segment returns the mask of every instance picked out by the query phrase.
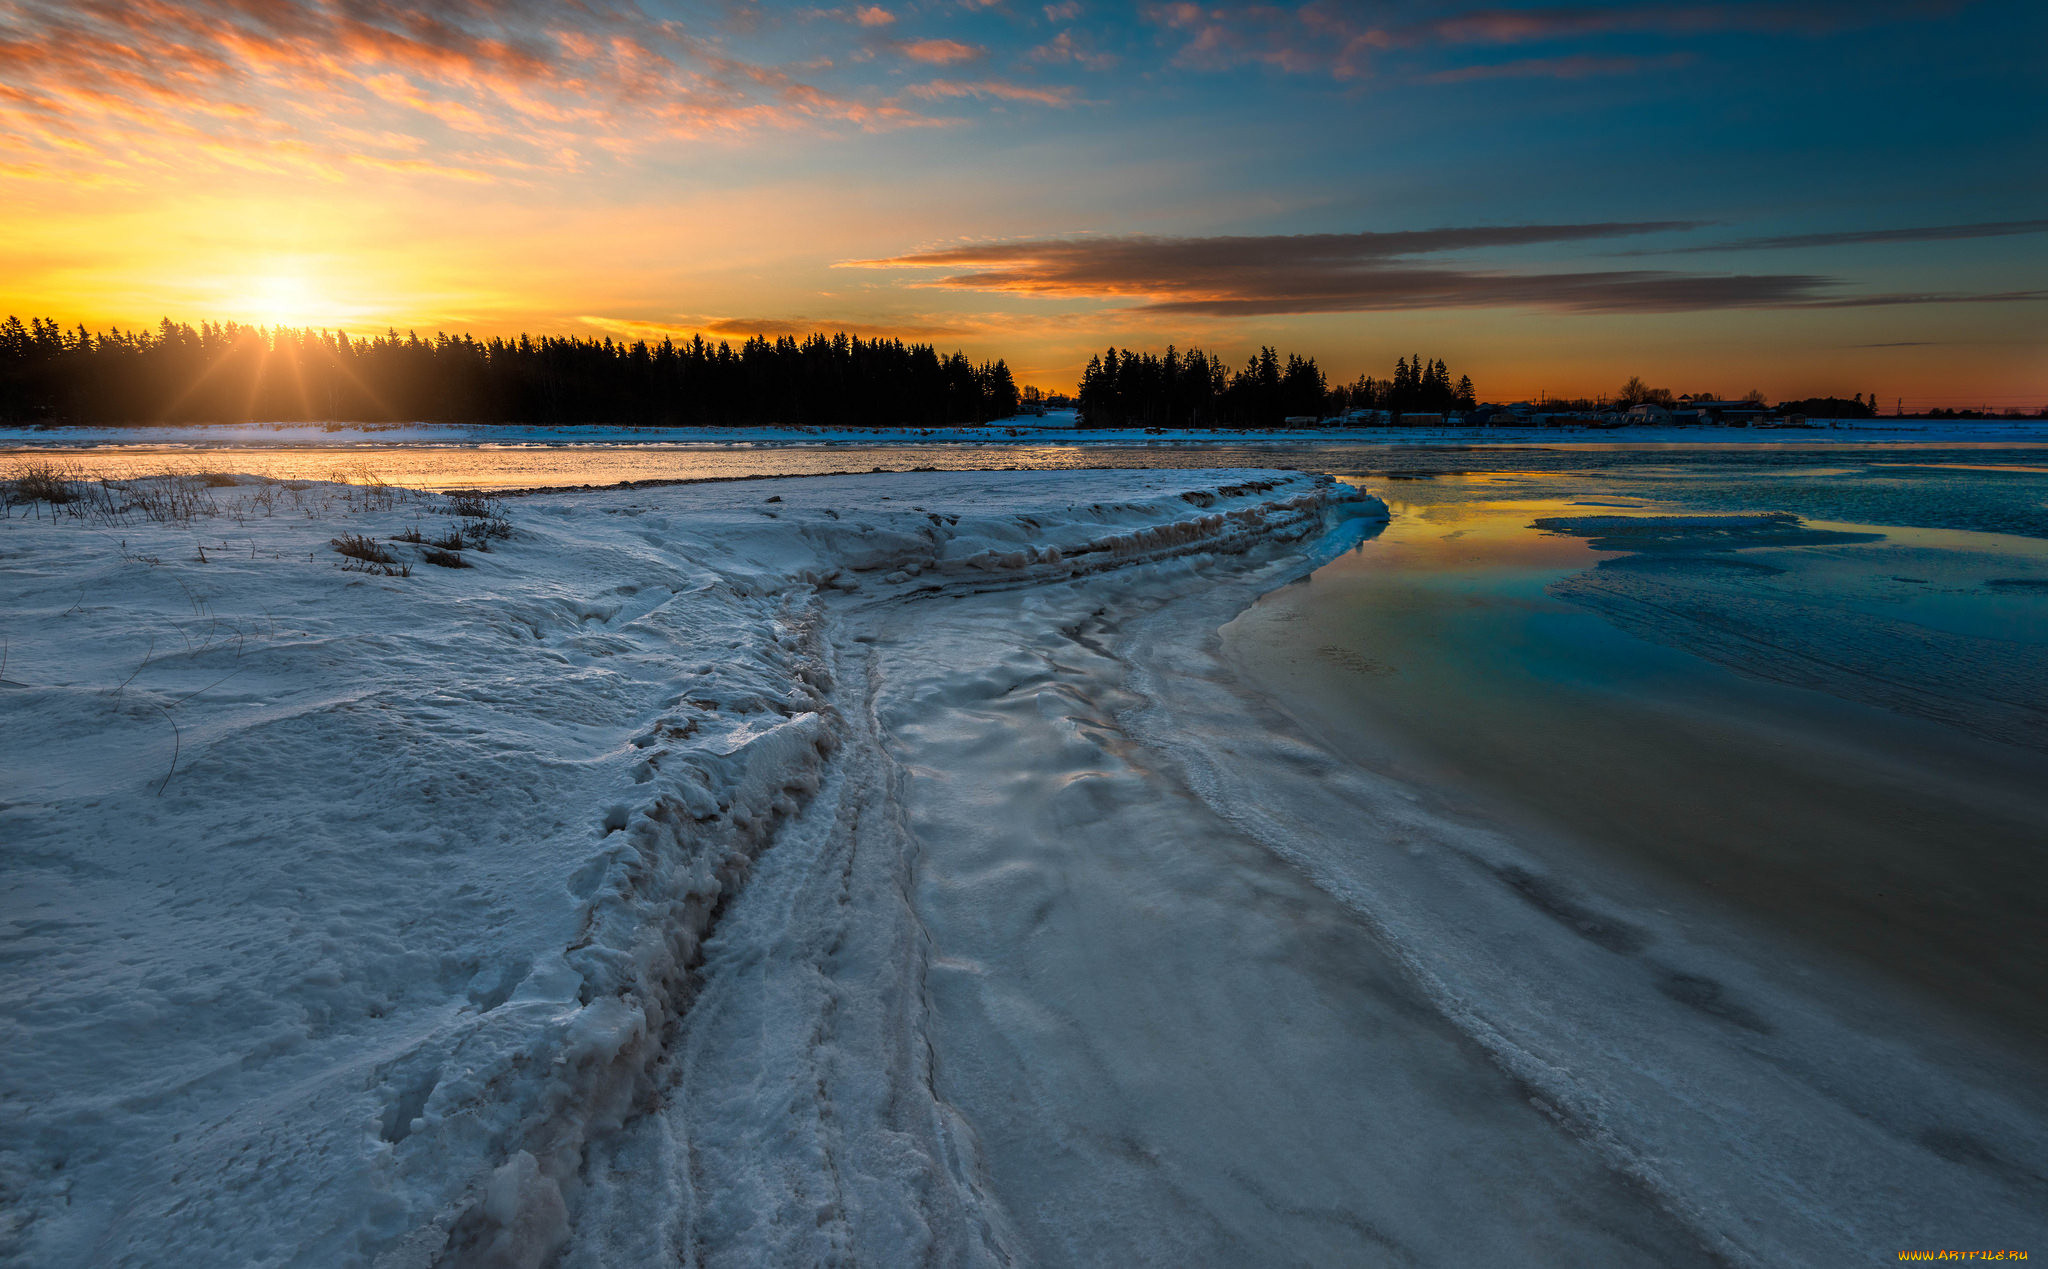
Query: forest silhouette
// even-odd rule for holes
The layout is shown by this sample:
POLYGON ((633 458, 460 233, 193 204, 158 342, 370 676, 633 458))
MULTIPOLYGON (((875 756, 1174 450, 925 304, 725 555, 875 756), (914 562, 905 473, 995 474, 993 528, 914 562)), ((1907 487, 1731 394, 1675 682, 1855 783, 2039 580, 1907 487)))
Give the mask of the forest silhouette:
POLYGON ((10 317, 0 327, 0 419, 10 423, 101 424, 273 421, 430 422, 679 426, 735 424, 926 426, 976 424, 1016 414, 1019 392, 1003 360, 974 365, 962 353, 941 354, 931 345, 839 334, 709 343, 701 337, 655 344, 555 336, 477 339, 440 333, 429 339, 394 331, 369 339, 310 329, 160 322, 153 331, 100 333, 10 317))
POLYGON ((1439 413, 1475 407, 1473 386, 1468 376, 1453 384, 1444 361, 1401 358, 1389 380, 1363 376, 1351 384, 1330 388, 1315 359, 1262 347, 1238 372, 1229 372, 1220 358, 1193 347, 1184 352, 1170 345, 1164 355, 1111 348, 1090 361, 1080 383, 1078 402, 1083 427, 1188 427, 1263 428, 1281 426, 1287 418, 1324 418, 1352 409, 1439 413))

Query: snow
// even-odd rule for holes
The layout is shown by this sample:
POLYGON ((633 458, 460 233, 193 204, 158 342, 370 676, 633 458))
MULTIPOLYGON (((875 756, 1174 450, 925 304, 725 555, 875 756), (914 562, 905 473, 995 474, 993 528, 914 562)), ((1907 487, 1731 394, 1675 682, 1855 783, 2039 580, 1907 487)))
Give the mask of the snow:
MULTIPOLYGON (((2030 1245, 2048 1116, 2035 1068, 1735 920, 1595 869, 1565 871, 1511 833, 1356 761, 1232 668, 1256 622, 1226 623, 1372 533, 1386 506, 1328 478, 1281 470, 882 473, 546 493, 503 500, 508 537, 465 536, 464 569, 434 567, 423 544, 471 521, 451 499, 385 488, 254 479, 197 491, 194 519, 12 511, 0 525, 0 870, 0 1262, 13 1264, 620 1265, 1257 1263, 1816 1264, 1913 1245, 2030 1245), (335 540, 375 537, 399 574, 346 567, 335 540)), ((1789 516, 1689 517, 1652 512, 1629 542, 1809 532, 1789 516)), ((1625 539, 1605 513, 1555 527, 1625 539)))
POLYGON ((584 1155, 658 1097, 668 1040, 719 912, 819 788, 847 731, 835 667, 839 614, 860 604, 907 612, 917 597, 1065 583, 1108 571, 1230 557, 1314 533, 1327 517, 1384 510, 1328 479, 1291 473, 932 473, 730 483, 510 500, 511 534, 446 570, 394 536, 413 527, 432 540, 462 520, 443 499, 387 489, 255 481, 201 491, 197 518, 75 517, 16 505, 0 529, 5 652, 0 700, 5 888, 1 1001, 0 1259, 20 1263, 431 1263, 540 1264, 566 1244, 585 1196, 584 1155), (330 543, 350 533, 379 538, 408 576, 348 570, 330 543))

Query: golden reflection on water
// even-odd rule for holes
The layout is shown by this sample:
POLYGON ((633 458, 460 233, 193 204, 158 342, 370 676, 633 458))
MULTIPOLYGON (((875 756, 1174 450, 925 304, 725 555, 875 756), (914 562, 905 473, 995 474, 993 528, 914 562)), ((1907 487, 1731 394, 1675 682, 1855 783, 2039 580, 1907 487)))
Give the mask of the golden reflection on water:
POLYGON ((0 472, 26 461, 50 461, 84 476, 120 479, 169 472, 231 472, 288 480, 360 479, 366 475, 409 487, 506 489, 606 485, 645 480, 713 479, 927 468, 946 470, 1021 467, 1051 471, 1087 467, 1206 466, 1210 463, 1176 463, 1146 451, 1109 451, 1070 445, 1018 446, 726 445, 360 445, 248 447, 125 446, 0 449, 0 472))
MULTIPOLYGON (((1595 552, 1583 538, 1530 531, 1528 526, 1539 517, 1625 513, 1650 509, 1643 502, 1614 500, 1596 505, 1565 498, 1499 497, 1468 496, 1449 501, 1438 500, 1445 486, 1466 485, 1469 492, 1499 482, 1505 491, 1525 492, 1530 481, 1520 472, 1512 480, 1496 482, 1488 473, 1443 477, 1419 491, 1428 501, 1411 501, 1405 483, 1362 479, 1349 482, 1382 498, 1393 517, 1368 550, 1352 554, 1329 566, 1338 571, 1510 571, 1536 567, 1584 567, 1615 552, 1595 552)), ((1560 474, 1555 479, 1583 484, 1583 476, 1560 474)))

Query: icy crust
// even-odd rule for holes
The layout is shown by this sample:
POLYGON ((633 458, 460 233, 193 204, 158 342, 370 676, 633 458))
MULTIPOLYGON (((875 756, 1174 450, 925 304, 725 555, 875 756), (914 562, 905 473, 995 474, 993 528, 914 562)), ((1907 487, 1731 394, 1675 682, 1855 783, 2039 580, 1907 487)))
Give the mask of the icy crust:
POLYGON ((1324 478, 1290 473, 1183 472, 895 474, 546 495, 511 502, 511 535, 447 571, 395 535, 450 525, 443 502, 320 484, 242 485, 221 495, 226 513, 178 524, 13 517, 0 526, 7 659, 0 675, 4 903, 0 919, 0 1262, 28 1264, 541 1264, 566 1240, 586 1146, 651 1099, 650 1075, 721 907, 816 787, 843 730, 825 645, 841 593, 884 604, 935 590, 1001 589, 1183 555, 1236 552, 1309 534, 1332 515, 1385 515, 1384 507, 1324 478), (358 533, 378 539, 408 577, 344 570, 332 543, 358 533))
POLYGON ((1556 532, 1582 536, 1660 536, 1686 532, 1774 531, 1797 526, 1800 518, 1789 513, 1774 512, 1758 514, 1641 515, 1608 514, 1539 518, 1533 522, 1536 527, 1556 532))

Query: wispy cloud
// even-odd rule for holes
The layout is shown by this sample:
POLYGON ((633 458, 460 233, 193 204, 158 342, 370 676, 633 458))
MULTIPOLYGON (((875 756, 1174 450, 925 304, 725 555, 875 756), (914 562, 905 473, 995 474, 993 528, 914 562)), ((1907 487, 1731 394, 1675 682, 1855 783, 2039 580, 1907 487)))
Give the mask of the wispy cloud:
POLYGON ((1961 240, 2031 234, 2048 232, 2048 219, 2036 219, 1883 229, 1868 229, 1768 237, 1754 237, 1726 242, 1669 249, 1674 253, 1696 253, 1743 250, 1798 249, 1846 245, 1961 240))
POLYGON ((865 338, 924 340, 968 338, 987 333, 987 324, 971 317, 912 315, 895 321, 853 320, 800 316, 780 317, 698 316, 668 320, 656 320, 587 315, 577 319, 592 327, 628 339, 656 342, 666 339, 682 342, 699 335, 712 339, 741 340, 757 337, 775 339, 784 337, 801 338, 816 333, 844 333, 865 338))
POLYGON ((1090 70, 1109 70, 1120 61, 1116 55, 1098 50, 1084 39, 1077 39, 1071 30, 1062 30, 1051 40, 1030 50, 1027 56, 1033 61, 1051 64, 1074 63, 1090 70))
MULTIPOLYGON (((1727 32, 1781 33, 1812 36, 1890 21, 1947 14, 1962 6, 1957 0, 1747 0, 1684 4, 1646 2, 1519 7, 1491 6, 1444 13, 1422 3, 1361 4, 1351 0, 1311 0, 1297 4, 1253 3, 1200 4, 1190 0, 1166 0, 1143 7, 1143 17, 1179 43, 1174 59, 1182 66, 1209 70, 1256 63, 1295 74, 1324 74, 1340 80, 1358 79, 1375 71, 1375 59, 1392 53, 1585 40, 1622 34, 1678 39, 1727 32)), ((1534 59, 1525 65, 1569 64, 1570 57, 1534 59)), ((1463 78, 1490 78, 1486 68, 1472 68, 1463 78)), ((1438 73, 1458 76, 1459 67, 1438 73)), ((1619 72, 1587 69, 1580 74, 1619 72)))
POLYGON ((929 65, 950 65, 979 60, 986 56, 987 50, 980 46, 968 44, 957 40, 932 38, 897 42, 892 46, 909 60, 929 65))
POLYGON ((1450 69, 1424 76, 1426 82, 1447 84, 1506 78, 1536 78, 1572 80, 1601 76, 1638 74, 1671 70, 1685 66, 1693 60, 1690 55, 1682 52, 1657 57, 1576 55, 1551 58, 1520 59, 1503 63, 1478 64, 1450 69))
POLYGON ((1739 308, 1836 307, 2033 300, 2048 292, 1847 294, 1835 278, 1806 274, 1701 274, 1665 270, 1529 271, 1419 262, 1417 257, 1488 248, 1588 241, 1695 227, 1686 221, 1617 223, 1456 228, 1412 232, 1192 238, 1130 236, 1027 240, 928 249, 882 259, 845 262, 849 267, 958 270, 915 285, 1036 296, 1137 299, 1140 312, 1243 316, 1437 308, 1532 307, 1575 312, 1679 312, 1739 308))
POLYGON ((1032 86, 999 79, 986 79, 974 81, 936 80, 910 86, 904 95, 924 100, 975 98, 1007 102, 1030 103, 1061 108, 1075 103, 1075 90, 1067 86, 1032 86))
POLYGON ((473 168, 572 167, 684 137, 829 124, 876 127, 909 120, 901 105, 829 91, 789 70, 736 57, 711 38, 621 0, 556 5, 534 0, 454 0, 422 6, 390 0, 81 0, 75 3, 9 3, 0 66, 0 146, 20 152, 89 153, 141 168, 159 167, 166 139, 181 142, 175 161, 186 162, 207 143, 258 155, 277 168, 332 173, 336 162, 407 160, 431 171, 420 140, 470 136, 473 168))

